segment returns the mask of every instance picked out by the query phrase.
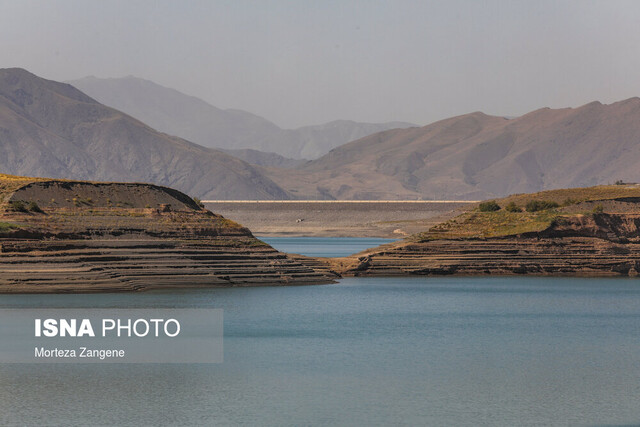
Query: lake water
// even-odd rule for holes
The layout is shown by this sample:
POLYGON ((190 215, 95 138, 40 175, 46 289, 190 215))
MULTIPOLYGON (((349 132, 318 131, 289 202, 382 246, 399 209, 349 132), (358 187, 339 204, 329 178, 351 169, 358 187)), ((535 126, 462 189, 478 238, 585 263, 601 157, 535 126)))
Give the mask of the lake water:
POLYGON ((612 425, 639 424, 640 416, 640 281, 631 279, 513 278, 443 278, 346 279, 335 285, 292 287, 241 288, 95 295, 0 295, 0 307, 223 307, 225 319, 225 363, 208 365, 110 365, 0 365, 0 425, 398 425, 612 425))
POLYGON ((284 237, 267 237, 257 236, 262 240, 280 251, 316 257, 339 257, 351 255, 362 251, 371 248, 396 241, 395 239, 374 238, 330 237, 326 238, 284 237))

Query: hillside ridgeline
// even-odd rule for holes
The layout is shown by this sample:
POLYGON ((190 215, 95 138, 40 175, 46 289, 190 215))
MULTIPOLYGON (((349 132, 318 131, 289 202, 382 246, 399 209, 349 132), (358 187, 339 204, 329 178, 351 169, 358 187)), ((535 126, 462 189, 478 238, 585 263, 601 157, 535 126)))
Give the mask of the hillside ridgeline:
POLYGON ((129 76, 120 78, 106 78, 88 77, 68 82, 93 98, 104 104, 124 112, 163 132, 180 137, 207 147, 241 151, 231 153, 251 163, 266 166, 288 167, 300 159, 315 159, 343 144, 384 130, 417 126, 406 122, 366 123, 344 120, 338 120, 323 124, 302 127, 295 129, 282 129, 266 119, 238 109, 220 109, 200 99, 137 77, 129 76))
POLYGON ((289 170, 272 169, 266 173, 285 190, 298 198, 404 200, 482 200, 517 193, 530 193, 559 188, 589 187, 618 181, 640 182, 640 143, 640 98, 632 98, 607 105, 595 102, 576 108, 551 109, 543 108, 513 119, 491 116, 478 112, 442 120, 420 128, 396 129, 377 133, 338 147, 321 158, 289 170))
POLYGON ((289 195, 267 177, 256 167, 223 152, 199 146, 191 142, 162 133, 124 113, 101 104, 70 85, 43 79, 22 69, 0 69, 0 171, 7 174, 85 180, 147 182, 171 187, 203 198, 220 199, 290 199, 289 195))

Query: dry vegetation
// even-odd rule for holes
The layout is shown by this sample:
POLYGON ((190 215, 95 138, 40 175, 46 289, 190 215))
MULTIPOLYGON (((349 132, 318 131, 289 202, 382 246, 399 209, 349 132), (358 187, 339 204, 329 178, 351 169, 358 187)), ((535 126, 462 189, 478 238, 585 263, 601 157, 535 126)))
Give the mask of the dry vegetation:
POLYGON ((8 231, 17 227, 15 224, 11 223, 4 222, 0 222, 0 232, 8 231))
POLYGON ((45 181, 48 179, 42 178, 34 178, 10 175, 0 173, 0 205, 1 205, 7 202, 12 193, 27 184, 38 181, 45 181))
POLYGON ((500 237, 544 230, 562 215, 558 210, 550 210, 535 212, 508 212, 504 209, 496 212, 482 212, 476 211, 465 213, 453 219, 435 226, 425 233, 421 233, 414 238, 421 241, 439 239, 481 238, 500 237))
POLYGON ((117 184, 34 178, 0 174, 0 234, 13 235, 22 231, 45 236, 66 235, 77 236, 106 235, 117 233, 125 234, 131 232, 158 236, 188 233, 213 236, 226 234, 243 235, 249 233, 243 226, 233 221, 195 206, 192 208, 160 191, 157 187, 144 184, 117 184), (121 197, 123 201, 91 197, 97 191, 94 185, 100 188, 109 187, 110 193, 121 197), (49 185, 49 183, 74 183, 89 184, 75 188, 72 199, 59 185, 49 185), (36 182, 47 182, 47 187, 25 194, 24 187, 36 182), (131 200, 139 202, 144 198, 157 202, 144 208, 132 205, 131 200), (42 204, 39 204, 27 194, 36 195, 42 204), (42 203, 43 197, 47 202, 42 203))
POLYGON ((551 190, 527 194, 517 194, 498 200, 498 204, 505 207, 508 203, 513 202, 520 207, 524 207, 526 203, 533 200, 542 201, 552 201, 564 206, 581 202, 589 201, 607 200, 634 197, 640 197, 640 185, 636 184, 626 184, 622 185, 606 185, 582 188, 578 188, 551 190))
POLYGON ((550 227, 557 221, 564 217, 573 217, 579 215, 587 215, 606 212, 604 206, 609 201, 630 198, 640 198, 640 185, 609 185, 584 188, 553 190, 529 194, 519 194, 496 200, 495 204, 501 208, 495 211, 477 208, 433 227, 426 232, 412 236, 411 240, 421 241, 445 239, 485 238, 510 236, 533 232, 540 232, 550 227), (532 211, 531 206, 544 206, 538 210, 532 211))

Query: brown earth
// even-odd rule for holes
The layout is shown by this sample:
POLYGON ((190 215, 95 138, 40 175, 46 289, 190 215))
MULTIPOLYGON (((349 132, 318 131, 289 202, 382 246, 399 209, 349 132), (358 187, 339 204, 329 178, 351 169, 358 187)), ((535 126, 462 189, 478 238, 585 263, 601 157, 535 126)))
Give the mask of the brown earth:
POLYGON ((379 202, 323 201, 303 202, 281 201, 276 202, 266 201, 251 201, 241 202, 216 201, 205 203, 206 207, 246 226, 259 236, 299 236, 322 237, 369 237, 402 238, 428 229, 436 224, 459 214, 464 210, 476 205, 463 202, 399 202, 395 201, 379 202))
POLYGON ((146 184, 98 183, 32 179, 0 175, 0 293, 129 291, 159 288, 282 285, 294 285, 330 283, 335 276, 330 276, 277 251, 254 237, 248 229, 235 222, 201 208, 189 196, 169 188, 146 184))
POLYGON ((326 267, 344 276, 396 276, 419 275, 521 275, 526 274, 543 275, 592 276, 637 276, 640 271, 640 213, 621 214, 594 213, 589 215, 565 216, 544 230, 516 235, 492 238, 469 238, 451 239, 447 238, 417 241, 406 241, 385 245, 350 257, 329 259, 326 267))
POLYGON ((193 199, 172 189, 146 184, 99 183, 37 179, 0 175, 0 292, 94 292, 139 290, 156 288, 319 284, 328 283, 339 276, 499 275, 637 276, 640 269, 640 199, 638 186, 596 187, 511 196, 496 202, 502 207, 499 211, 481 212, 476 204, 319 202, 315 203, 269 202, 215 203, 210 206, 244 214, 256 219, 263 231, 273 227, 307 235, 313 230, 320 235, 354 235, 371 232, 388 233, 402 221, 397 219, 400 214, 421 231, 402 241, 381 246, 350 257, 325 259, 283 254, 255 238, 249 230, 236 222, 202 208, 193 199), (538 212, 506 211, 506 202, 513 202, 519 207, 533 200, 565 200, 564 206, 538 212), (416 224, 446 218, 427 230, 416 224), (384 219, 395 218, 386 226, 384 219))

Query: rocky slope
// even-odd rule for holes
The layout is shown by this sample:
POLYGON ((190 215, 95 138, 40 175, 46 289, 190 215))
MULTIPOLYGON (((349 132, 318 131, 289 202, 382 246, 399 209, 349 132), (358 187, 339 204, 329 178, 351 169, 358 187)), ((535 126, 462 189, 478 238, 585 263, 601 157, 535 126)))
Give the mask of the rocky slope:
POLYGON ((70 85, 42 79, 22 69, 0 69, 0 172, 11 174, 62 178, 151 182, 176 188, 203 198, 222 199, 286 199, 290 196, 254 166, 219 151, 208 149, 178 138, 160 133, 132 117, 99 103, 70 85))
POLYGON ((120 78, 97 78, 92 76, 66 82, 103 104, 124 112, 162 132, 177 136, 210 148, 254 148, 246 146, 243 142, 263 136, 277 133, 281 128, 265 119, 245 111, 238 110, 220 109, 198 98, 184 94, 174 89, 167 88, 147 80, 131 76, 120 78))
POLYGON ((243 160, 260 159, 259 165, 268 166, 282 166, 275 163, 267 164, 273 153, 292 159, 314 159, 343 144, 383 130, 416 126, 409 123, 400 122, 378 123, 363 123, 341 120, 319 125, 307 126, 296 129, 282 129, 263 118, 244 111, 217 108, 196 97, 189 96, 172 89, 164 87, 147 80, 129 76, 130 77, 105 79, 93 77, 88 77, 67 82, 100 102, 129 114, 163 132, 181 137, 207 147, 229 149, 248 149, 265 152, 264 157, 256 154, 243 160))
POLYGON ((228 286, 291 285, 329 283, 333 278, 277 251, 254 237, 249 230, 236 223, 204 209, 186 195, 173 189, 147 184, 128 184, 34 179, 0 175, 0 292, 11 293, 36 292, 83 292, 128 291, 160 288, 228 286))
POLYGON ((332 268, 347 276, 398 276, 421 275, 517 275, 523 274, 544 275, 589 276, 636 276, 640 270, 640 244, 636 242, 622 244, 598 238, 578 237, 560 237, 552 235, 548 237, 474 240, 443 240, 406 244, 354 258, 336 260, 332 268))
POLYGON ((623 186, 622 188, 602 187, 572 191, 568 190, 516 196, 498 202, 503 209, 493 212, 481 212, 477 208, 402 242, 379 247, 355 256, 330 260, 326 267, 347 276, 462 275, 518 275, 522 274, 584 276, 637 276, 640 271, 640 186, 623 186), (566 200, 565 206, 534 212, 519 211, 507 212, 504 208, 510 202, 521 208, 515 201, 545 200, 554 202, 554 198, 566 200), (602 198, 605 192, 611 192, 610 196, 602 198), (570 199, 572 195, 582 199, 570 199))
POLYGON ((354 199, 458 199, 477 200, 517 193, 532 192, 555 188, 580 187, 611 183, 619 179, 629 182, 640 182, 640 143, 640 98, 633 98, 609 105, 594 102, 578 108, 552 109, 544 108, 513 119, 474 113, 448 119, 420 128, 390 130, 365 137, 337 148, 321 158, 305 164, 293 171, 272 170, 268 173, 281 187, 303 198, 354 199))

